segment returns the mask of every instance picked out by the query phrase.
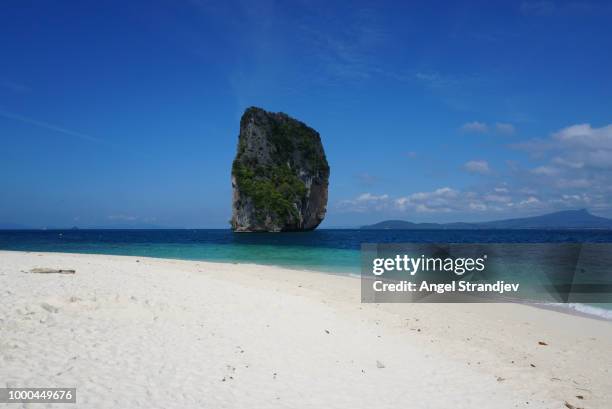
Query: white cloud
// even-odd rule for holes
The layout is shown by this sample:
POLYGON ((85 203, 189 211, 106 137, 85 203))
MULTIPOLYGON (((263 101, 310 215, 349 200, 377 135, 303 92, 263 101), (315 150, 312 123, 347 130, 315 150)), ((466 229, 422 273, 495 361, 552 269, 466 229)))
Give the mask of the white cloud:
POLYGON ((464 124, 461 126, 461 130, 466 133, 484 133, 488 132, 489 128, 487 124, 482 122, 474 121, 472 122, 469 122, 464 124))
POLYGON ((492 131, 498 134, 507 136, 515 134, 515 128, 513 124, 507 123, 497 122, 493 125, 490 125, 484 122, 474 121, 465 123, 460 128, 462 132, 466 133, 470 133, 483 134, 488 133, 492 131))
POLYGON ((541 204, 541 202, 538 198, 534 196, 531 196, 526 199, 521 201, 518 203, 518 207, 524 207, 537 206, 541 204))
POLYGON ((513 190, 506 188, 496 188, 480 191, 467 190, 463 191, 447 187, 443 187, 430 191, 422 191, 394 198, 387 194, 382 195, 362 194, 353 199, 340 202, 338 208, 343 211, 358 212, 377 212, 411 214, 449 214, 453 213, 462 214, 483 214, 511 216, 518 210, 530 214, 537 212, 551 211, 561 208, 576 208, 583 207, 600 208, 588 194, 564 194, 547 198, 543 197, 536 191, 528 188, 513 190))
POLYGON ((382 195, 373 195, 369 193, 365 193, 352 200, 346 200, 339 203, 339 207, 345 210, 361 212, 372 210, 381 210, 412 211, 421 213, 451 212, 457 209, 457 199, 460 199, 461 192, 449 187, 442 187, 432 191, 420 192, 416 192, 409 195, 393 198, 386 194, 382 195))
POLYGON ((577 125, 569 126, 553 134, 553 139, 560 142, 564 145, 587 149, 604 150, 612 150, 612 124, 599 128, 592 128, 590 124, 579 124, 577 125))
POLYGON ((107 216, 107 219, 113 221, 134 221, 138 220, 138 217, 130 215, 121 214, 117 214, 115 215, 111 215, 107 216))
POLYGON ((562 178, 556 181, 556 186, 563 189, 586 189, 591 187, 592 185, 589 179, 581 178, 570 179, 566 178, 562 178))
POLYGON ((573 194, 569 195, 564 193, 561 197, 552 200, 553 203, 562 207, 571 208, 585 207, 589 207, 592 203, 591 197, 586 194, 573 194))
POLYGON ((602 171, 612 169, 612 124, 598 128, 594 128, 589 124, 579 124, 564 128, 554 133, 547 139, 535 139, 513 146, 516 148, 527 151, 536 159, 546 161, 546 163, 533 169, 532 173, 544 176, 572 177, 597 178, 607 174, 602 171))
MULTIPOLYGON (((448 187, 442 187, 434 190, 417 192, 404 196, 393 198, 386 194, 377 196, 365 193, 352 200, 346 200, 339 203, 340 209, 359 212, 372 211, 386 211, 424 213, 479 212, 509 210, 514 204, 510 195, 504 195, 490 191, 482 193, 471 191, 462 191, 448 187)), ((528 200, 528 196, 520 195, 521 200, 528 200)))
POLYGON ((464 164, 464 169, 469 172, 472 173, 484 174, 488 174, 492 171, 491 170, 487 161, 483 160, 472 160, 464 164))
POLYGON ((552 133, 546 138, 533 139, 514 146, 533 154, 527 166, 522 160, 507 161, 508 167, 497 169, 494 173, 486 160, 470 160, 463 165, 466 171, 489 174, 481 183, 464 190, 450 186, 398 195, 365 193, 345 202, 344 211, 379 211, 387 214, 456 213, 462 218, 469 214, 480 214, 484 217, 508 217, 541 213, 558 210, 584 208, 604 214, 612 212, 612 124, 597 128, 587 124, 579 124, 564 128, 552 133))
POLYGON ((578 169, 582 168, 584 167, 584 163, 580 162, 572 161, 566 159, 562 157, 555 157, 551 160, 553 164, 571 168, 578 169))
POLYGON ((471 210, 480 211, 484 211, 488 209, 488 207, 484 204, 480 202, 471 202, 469 203, 469 207, 471 210))
POLYGON ((342 210, 357 212, 364 212, 374 210, 382 210, 388 207, 389 203, 389 195, 385 194, 379 195, 374 195, 370 193, 364 193, 353 199, 343 200, 338 203, 337 207, 342 210))
POLYGON ((504 135, 511 135, 515 133, 515 126, 509 123, 499 123, 499 122, 495 124, 495 129, 497 133, 504 135))
POLYGON ((559 174, 559 169, 553 166, 538 166, 532 170, 532 173, 536 175, 545 176, 553 176, 559 174))
POLYGON ((362 202, 378 202, 387 200, 389 196, 387 194, 379 195, 373 195, 369 193, 365 193, 360 195, 357 199, 357 201, 362 202))
POLYGON ((406 210, 411 209, 417 212, 447 212, 452 211, 452 200, 460 194, 457 190, 447 187, 443 187, 430 192, 417 192, 407 196, 398 198, 394 200, 395 208, 399 210, 406 210))
POLYGON ((597 128, 587 124, 577 124, 560 129, 546 138, 533 139, 513 146, 530 154, 533 162, 538 163, 526 172, 520 165, 513 169, 514 174, 522 175, 517 182, 522 184, 522 189, 540 193, 541 206, 547 205, 551 208, 587 206, 593 209, 612 209, 612 124, 597 128))

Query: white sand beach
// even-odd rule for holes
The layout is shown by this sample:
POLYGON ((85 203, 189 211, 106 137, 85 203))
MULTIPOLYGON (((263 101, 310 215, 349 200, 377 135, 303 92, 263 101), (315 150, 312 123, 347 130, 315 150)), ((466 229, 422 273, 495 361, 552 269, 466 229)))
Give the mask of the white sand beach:
MULTIPOLYGON (((359 279, 258 265, 217 263, 116 256, 0 251, 0 387, 77 387, 77 404, 55 407, 106 408, 448 408, 612 408, 612 322, 516 304, 361 304, 359 279), (30 274, 32 268, 75 269, 75 274, 30 274)), ((46 407, 39 404, 22 407, 46 407)))

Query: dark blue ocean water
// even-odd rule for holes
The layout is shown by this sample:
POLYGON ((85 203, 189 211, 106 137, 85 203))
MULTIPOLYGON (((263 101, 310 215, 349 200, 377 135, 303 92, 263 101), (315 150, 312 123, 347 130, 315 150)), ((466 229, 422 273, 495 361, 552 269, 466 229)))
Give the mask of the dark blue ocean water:
MULTIPOLYGON (((362 243, 612 243, 612 231, 596 230, 406 230, 375 230, 322 229, 311 232, 295 233, 262 233, 236 234, 228 230, 26 230, 17 231, 0 230, 0 250, 85 253, 141 256, 209 261, 255 263, 321 271, 342 274, 359 274, 361 258, 360 248, 362 243)), ((612 303, 584 304, 576 303, 563 306, 592 315, 612 320, 612 303)), ((533 271, 530 266, 523 271, 533 271)))
POLYGON ((382 230, 320 229, 312 232, 292 233, 264 233, 236 234, 228 230, 44 230, 0 231, 0 249, 9 250, 129 255, 196 260, 205 260, 227 262, 246 262, 341 273, 358 273, 360 268, 360 247, 362 243, 612 243, 612 231, 595 230, 382 230))

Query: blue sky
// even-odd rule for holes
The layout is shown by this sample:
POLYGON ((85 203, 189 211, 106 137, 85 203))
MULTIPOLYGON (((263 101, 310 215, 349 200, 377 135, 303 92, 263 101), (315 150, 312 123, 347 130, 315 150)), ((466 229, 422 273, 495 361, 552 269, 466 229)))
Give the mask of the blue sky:
POLYGON ((612 79, 612 5, 605 2, 519 1, 505 2, 276 2, 204 1, 105 2, 5 1, 0 21, 0 222, 39 226, 100 226, 130 223, 182 227, 227 227, 231 212, 230 168, 237 142, 239 119, 245 108, 252 105, 298 117, 320 132, 331 168, 330 199, 324 227, 359 225, 390 218, 424 221, 484 220, 584 207, 599 215, 612 217, 612 79))

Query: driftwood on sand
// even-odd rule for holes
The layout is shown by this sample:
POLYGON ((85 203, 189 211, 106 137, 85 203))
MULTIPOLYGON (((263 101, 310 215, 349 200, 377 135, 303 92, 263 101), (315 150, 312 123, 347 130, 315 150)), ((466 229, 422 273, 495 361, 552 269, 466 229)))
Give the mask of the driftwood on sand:
POLYGON ((76 271, 73 269, 62 269, 42 268, 34 268, 29 271, 30 273, 49 274, 75 274, 76 271))

